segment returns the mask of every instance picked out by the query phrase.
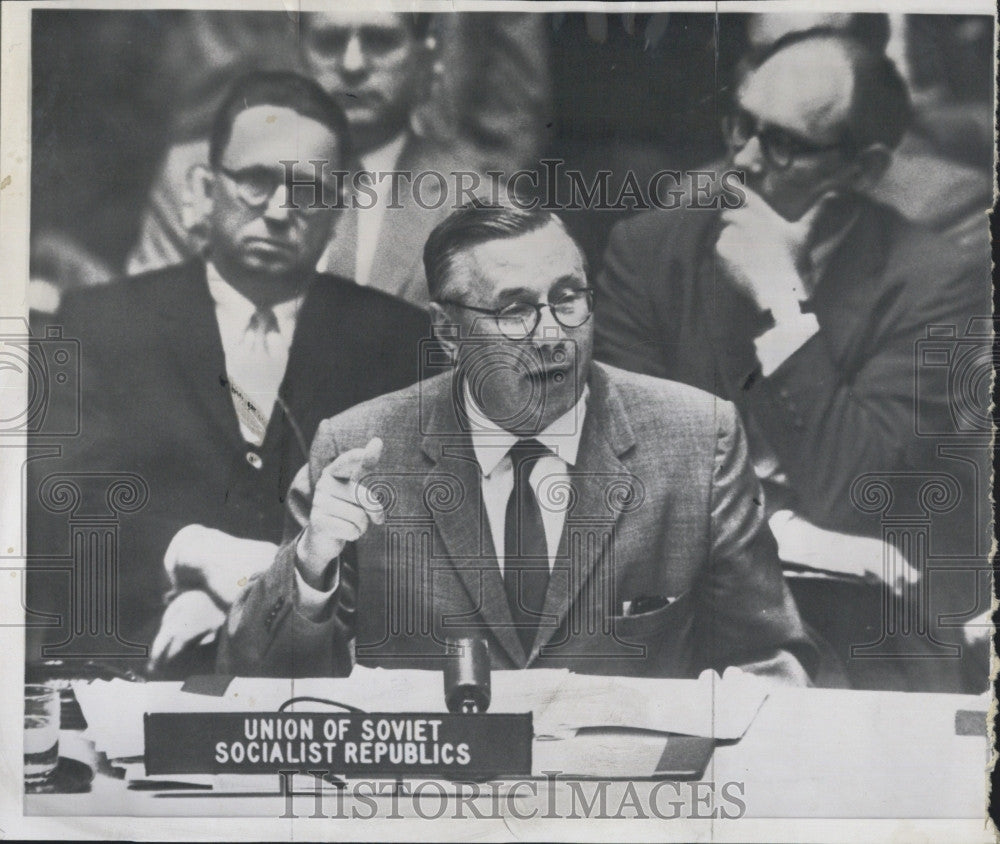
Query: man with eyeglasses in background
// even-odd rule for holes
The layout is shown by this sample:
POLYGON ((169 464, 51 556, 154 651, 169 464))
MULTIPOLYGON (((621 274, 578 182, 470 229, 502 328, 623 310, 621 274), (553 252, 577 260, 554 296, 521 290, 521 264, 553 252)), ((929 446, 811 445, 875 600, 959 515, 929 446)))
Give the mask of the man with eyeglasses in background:
MULTIPOLYGON (((783 36, 742 80, 725 125, 733 167, 745 175, 746 200, 741 207, 651 212, 619 225, 610 241, 599 283, 602 307, 597 320, 596 357, 624 368, 701 386, 735 402, 747 427, 754 466, 765 487, 768 514, 783 560, 837 575, 882 581, 901 594, 919 575, 905 558, 889 568, 878 515, 863 512, 852 499, 852 483, 867 472, 927 471, 937 466, 933 442, 914 433, 950 425, 948 391, 916 397, 916 349, 931 324, 953 325, 961 336, 972 314, 990 314, 989 285, 975 255, 968 255, 863 195, 885 171, 909 120, 909 97, 904 83, 890 59, 842 31, 819 28, 783 36)), ((836 604, 833 591, 818 595, 840 665, 833 665, 829 682, 891 688, 958 689, 958 659, 850 659, 847 646, 874 642, 881 632, 878 599, 867 611, 836 604)))
POLYGON ((427 358, 434 375, 409 388, 365 403, 321 424, 309 459, 291 486, 286 539, 270 568, 252 581, 230 612, 219 654, 221 672, 286 676, 345 675, 355 665, 441 669, 446 638, 466 635, 485 639, 493 668, 567 667, 583 673, 695 678, 704 670, 739 666, 782 682, 806 683, 814 655, 781 574, 734 407, 700 390, 591 362, 595 296, 589 285, 584 256, 559 219, 546 211, 476 201, 456 211, 434 229, 423 251, 434 319, 447 359, 427 358))
MULTIPOLYGON (((429 232, 453 207, 456 199, 449 195, 457 179, 489 182, 486 169, 512 170, 522 165, 493 147, 498 138, 483 125, 473 139, 462 132, 446 140, 436 136, 435 127, 421 124, 420 110, 428 99, 435 75, 435 63, 457 58, 445 45, 438 45, 429 13, 396 13, 374 9, 332 7, 325 11, 300 15, 299 53, 302 72, 315 80, 345 111, 353 141, 353 156, 343 167, 351 173, 336 234, 318 258, 318 269, 397 296, 422 307, 429 302, 419 253, 429 232)), ((197 254, 204 244, 206 198, 197 174, 206 161, 208 139, 198 139, 172 146, 155 181, 138 241, 126 264, 131 274, 158 268, 197 254)), ((488 63, 528 21, 529 16, 513 16, 492 28, 485 17, 482 25, 494 38, 481 48, 488 63)), ((486 99, 512 96, 511 91, 490 92, 486 99)), ((538 57, 531 56, 524 65, 532 68, 538 57)), ((533 134, 523 131, 520 144, 533 134)), ((465 29, 477 31, 471 22, 465 29)))
MULTIPOLYGON (((82 432, 59 461, 33 461, 34 473, 127 471, 140 475, 150 491, 146 507, 122 521, 118 579, 119 635, 126 642, 150 647, 150 670, 173 676, 212 665, 215 655, 198 649, 212 638, 228 606, 251 574, 270 563, 280 536, 287 485, 308 456, 309 443, 322 418, 417 380, 420 342, 428 337, 431 325, 424 311, 393 297, 314 270, 342 211, 314 204, 313 185, 286 187, 285 162, 294 162, 294 177, 303 182, 313 171, 312 161, 324 161, 326 204, 335 205, 338 184, 332 175, 352 154, 344 111, 313 81, 290 72, 254 73, 238 80, 218 110, 212 130, 207 163, 194 174, 209 200, 205 257, 68 295, 60 313, 65 336, 81 340, 82 432)), ((36 509, 28 524, 35 557, 65 549, 65 522, 36 509)), ((29 608, 66 614, 69 605, 65 590, 38 573, 29 578, 29 608)))

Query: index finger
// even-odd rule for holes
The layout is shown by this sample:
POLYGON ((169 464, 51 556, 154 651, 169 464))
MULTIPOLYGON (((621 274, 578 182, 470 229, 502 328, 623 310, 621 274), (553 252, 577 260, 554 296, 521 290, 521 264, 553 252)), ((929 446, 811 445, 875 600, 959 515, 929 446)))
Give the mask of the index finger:
POLYGON ((363 448, 354 448, 342 453, 324 469, 324 473, 340 480, 349 481, 357 481, 367 471, 373 469, 381 457, 383 445, 382 440, 374 436, 363 448))

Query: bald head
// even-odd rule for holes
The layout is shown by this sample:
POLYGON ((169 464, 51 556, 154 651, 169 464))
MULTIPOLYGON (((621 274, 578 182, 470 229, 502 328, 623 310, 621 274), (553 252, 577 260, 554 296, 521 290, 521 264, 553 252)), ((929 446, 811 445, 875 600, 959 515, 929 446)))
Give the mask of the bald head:
POLYGON ((761 57, 756 67, 741 87, 741 101, 749 108, 766 98, 770 103, 772 116, 778 108, 792 123, 783 125, 808 127, 810 137, 830 142, 846 139, 859 150, 876 143, 894 149, 910 122, 910 102, 905 83, 891 59, 845 32, 830 27, 790 33, 778 39, 761 57))
POLYGON ((842 137, 844 128, 849 121, 855 86, 853 67, 847 55, 840 45, 831 40, 814 43, 797 43, 775 54, 750 75, 740 91, 741 105, 756 114, 768 113, 772 121, 782 126, 791 128, 820 143, 836 143, 842 137))

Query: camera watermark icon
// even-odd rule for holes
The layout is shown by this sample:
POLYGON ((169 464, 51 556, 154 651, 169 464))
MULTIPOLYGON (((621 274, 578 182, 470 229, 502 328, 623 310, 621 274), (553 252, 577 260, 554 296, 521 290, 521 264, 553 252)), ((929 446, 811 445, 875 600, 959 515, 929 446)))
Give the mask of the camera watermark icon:
POLYGON ((63 337, 62 326, 47 326, 43 337, 31 336, 26 321, 4 319, 2 323, 4 329, 22 328, 0 333, 0 366, 5 378, 23 378, 27 390, 12 402, 5 401, 0 414, 0 436, 74 436, 80 433, 80 344, 77 339, 63 337))
POLYGON ((992 434, 991 392, 995 368, 1000 361, 1000 357, 993 343, 992 316, 971 318, 966 325, 938 324, 926 326, 926 335, 915 344, 915 432, 919 437, 942 438, 977 436, 987 438, 992 434))

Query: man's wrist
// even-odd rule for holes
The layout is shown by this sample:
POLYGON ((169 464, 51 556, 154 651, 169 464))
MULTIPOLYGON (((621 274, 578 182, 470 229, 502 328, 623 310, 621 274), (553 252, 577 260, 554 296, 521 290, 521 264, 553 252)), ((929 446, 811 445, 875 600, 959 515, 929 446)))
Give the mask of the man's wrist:
POLYGON ((302 544, 307 541, 307 531, 303 531, 296 542, 294 579, 295 583, 295 603, 302 614, 311 621, 320 622, 328 615, 332 599, 339 586, 340 578, 339 559, 335 557, 323 567, 318 577, 313 573, 314 569, 307 564, 303 556, 302 544))
POLYGON ((784 316, 780 322, 776 318, 774 326, 754 340, 758 360, 761 365, 761 374, 765 377, 769 376, 820 330, 815 314, 798 312, 798 314, 784 316))
POLYGON ((316 563, 315 555, 310 552, 308 530, 302 532, 296 542, 295 551, 295 567, 305 583, 319 592, 326 592, 331 590, 335 584, 337 572, 339 568, 336 564, 337 557, 332 558, 324 563, 316 563))
POLYGON ((766 298, 760 301, 760 307, 770 313, 776 325, 795 320, 802 314, 801 306, 806 297, 804 285, 800 276, 794 266, 783 267, 783 264, 772 269, 768 285, 761 287, 767 293, 766 298))

